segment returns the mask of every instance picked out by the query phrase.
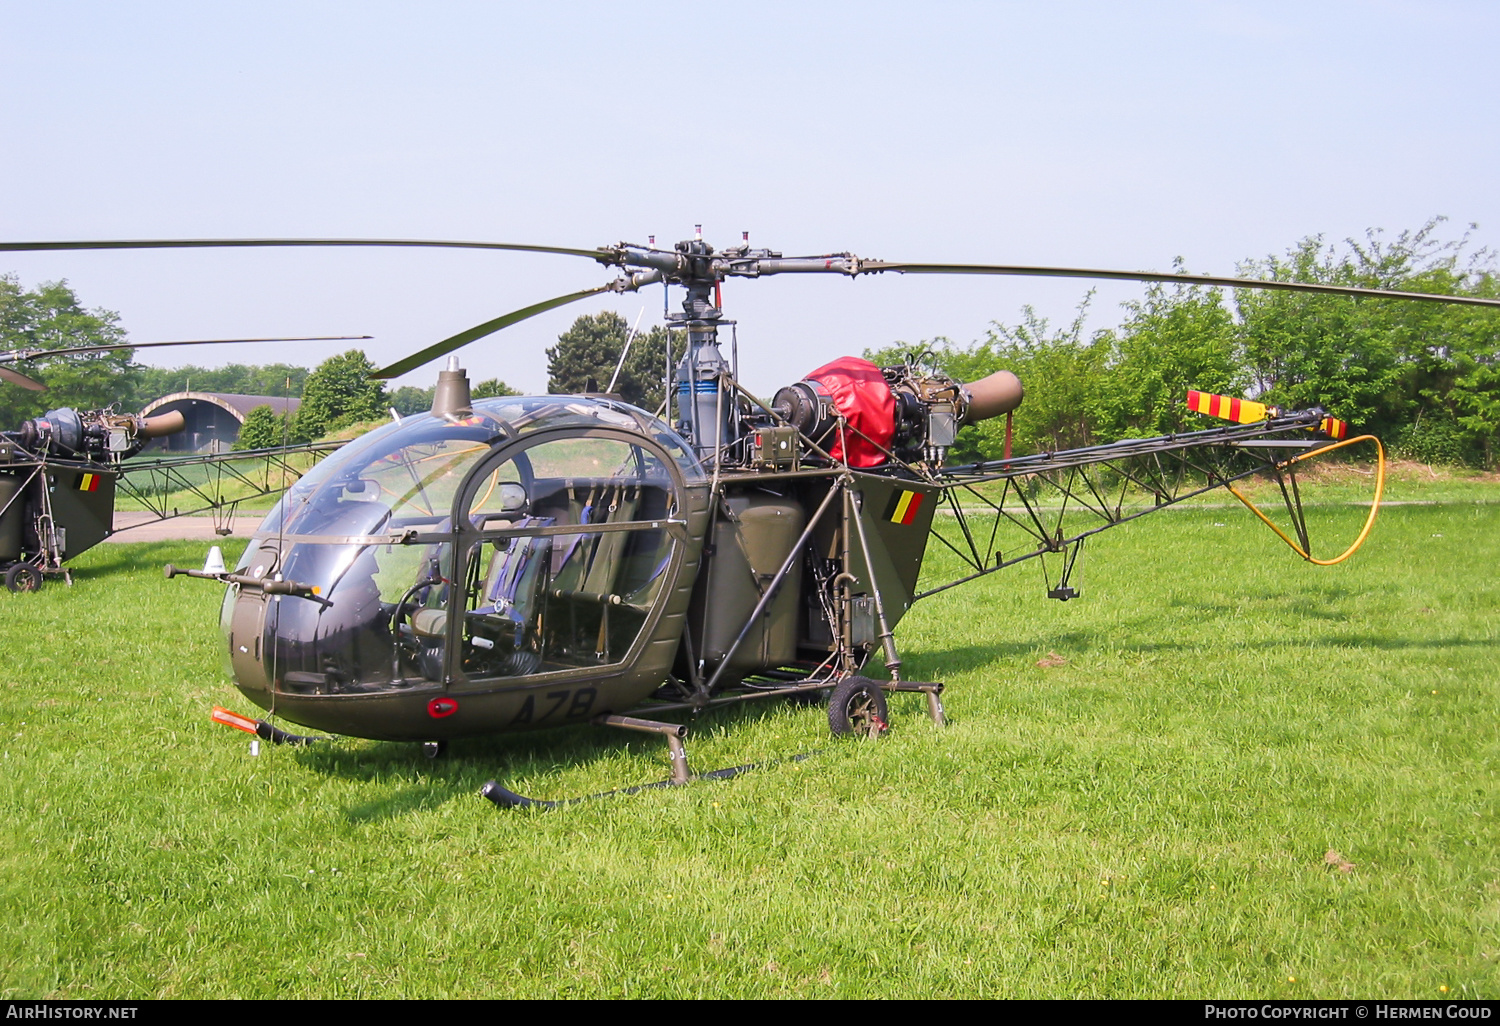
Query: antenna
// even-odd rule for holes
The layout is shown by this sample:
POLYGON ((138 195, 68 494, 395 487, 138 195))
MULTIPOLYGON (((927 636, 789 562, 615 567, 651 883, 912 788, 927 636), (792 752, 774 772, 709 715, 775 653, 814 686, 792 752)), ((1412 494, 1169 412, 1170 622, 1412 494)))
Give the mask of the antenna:
POLYGON ((605 392, 610 394, 614 393, 615 387, 634 338, 637 334, 639 322, 644 313, 643 305, 629 333, 613 375, 605 392))

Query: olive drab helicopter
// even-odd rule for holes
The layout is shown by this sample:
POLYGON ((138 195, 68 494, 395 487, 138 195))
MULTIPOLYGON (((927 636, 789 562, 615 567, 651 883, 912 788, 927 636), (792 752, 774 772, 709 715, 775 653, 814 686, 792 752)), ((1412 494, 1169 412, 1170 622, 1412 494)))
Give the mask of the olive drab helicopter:
MULTIPOLYGON (((1192 392, 1190 408, 1231 422, 1176 434, 954 465, 947 460, 960 427, 1010 415, 1023 400, 1022 382, 1007 371, 960 383, 912 358, 892 367, 844 356, 787 383, 767 402, 747 392, 720 347, 722 281, 790 273, 1032 275, 1151 281, 1500 306, 1500 301, 1287 282, 1068 268, 872 261, 846 253, 797 258, 742 243, 716 252, 699 234, 672 246, 621 244, 594 249, 422 240, 202 240, 0 244, 0 250, 279 246, 431 246, 543 253, 587 259, 622 271, 613 281, 525 307, 450 337, 376 373, 393 378, 525 318, 597 295, 663 284, 686 293, 667 323, 675 340, 662 370, 670 398, 660 417, 605 395, 554 395, 473 400, 455 356, 440 374, 432 410, 384 426, 346 445, 292 485, 233 568, 166 572, 227 582, 221 618, 236 687, 272 717, 330 733, 421 744, 435 756, 451 738, 587 723, 655 733, 668 741, 674 784, 691 779, 676 718, 737 701, 827 695, 832 733, 876 737, 887 729, 887 694, 920 693, 934 722, 943 723, 942 683, 907 679, 894 631, 914 601, 1027 560, 1042 561, 1051 598, 1075 598, 1077 556, 1092 535, 1222 486, 1256 509, 1236 483, 1263 474, 1281 483, 1292 532, 1277 531, 1303 558, 1326 564, 1348 557, 1370 532, 1379 498, 1355 544, 1335 558, 1314 558, 1295 478, 1299 463, 1349 445, 1381 446, 1318 409, 1288 411, 1245 400, 1192 392), (920 577, 930 539, 966 568, 934 586, 920 577), (883 664, 888 680, 862 675, 872 659, 883 664)), ((309 742, 272 724, 219 709, 214 718, 276 742, 309 742)), ((498 805, 534 804, 491 781, 483 793, 498 805)))
MULTIPOLYGON (((151 442, 184 430, 186 421, 180 410, 149 417, 110 409, 88 410, 61 407, 24 421, 16 430, 0 431, 0 574, 10 592, 36 591, 48 576, 60 576, 73 583, 66 563, 117 532, 114 517, 117 493, 131 497, 150 515, 131 526, 203 512, 214 513, 216 526, 224 535, 238 503, 252 497, 280 492, 301 470, 291 458, 295 452, 311 460, 338 446, 327 443, 283 447, 279 449, 133 459, 151 442)), ((231 339, 109 344, 0 351, 0 380, 31 391, 45 391, 48 386, 11 366, 26 361, 168 346, 356 340, 368 335, 285 339, 231 339)))

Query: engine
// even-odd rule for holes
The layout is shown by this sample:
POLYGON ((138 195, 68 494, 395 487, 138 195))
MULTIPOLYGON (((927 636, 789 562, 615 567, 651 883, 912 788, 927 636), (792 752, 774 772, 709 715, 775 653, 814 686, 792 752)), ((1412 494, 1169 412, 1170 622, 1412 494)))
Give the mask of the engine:
POLYGON ((71 408, 61 408, 46 412, 44 416, 25 421, 17 431, 4 432, 5 437, 19 443, 21 447, 34 454, 86 459, 97 462, 124 459, 140 451, 149 440, 182 430, 185 423, 183 414, 178 411, 147 418, 136 414, 118 414, 109 410, 80 412, 71 408))
POLYGON ((850 466, 865 468, 885 463, 891 453, 903 460, 940 466, 961 427, 1014 411, 1024 398, 1024 389, 1017 375, 1003 369, 973 383, 961 383, 940 372, 924 369, 913 362, 882 368, 860 358, 846 356, 810 373, 804 380, 780 389, 773 399, 773 409, 836 460, 846 460, 850 466))

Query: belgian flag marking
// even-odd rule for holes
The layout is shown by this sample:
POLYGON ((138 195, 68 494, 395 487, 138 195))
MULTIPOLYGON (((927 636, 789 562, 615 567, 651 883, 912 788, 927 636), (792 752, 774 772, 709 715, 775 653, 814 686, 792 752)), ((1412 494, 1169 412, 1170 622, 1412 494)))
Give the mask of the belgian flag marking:
POLYGON ((885 511, 885 518, 894 523, 905 525, 910 525, 915 519, 922 505, 924 497, 920 492, 902 490, 896 492, 892 497, 885 511))
POLYGON ((99 486, 100 478, 98 474, 86 472, 80 475, 76 487, 77 490, 87 492, 96 492, 99 486))

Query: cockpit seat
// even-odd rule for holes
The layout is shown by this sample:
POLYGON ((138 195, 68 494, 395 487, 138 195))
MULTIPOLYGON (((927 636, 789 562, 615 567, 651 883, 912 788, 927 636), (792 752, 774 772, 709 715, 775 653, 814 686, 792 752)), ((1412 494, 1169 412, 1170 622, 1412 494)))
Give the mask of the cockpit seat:
MULTIPOLYGON (((497 539, 477 604, 470 617, 496 636, 490 640, 506 644, 511 651, 536 650, 538 624, 546 598, 546 587, 552 548, 552 538, 532 536, 497 539)), ((524 517, 514 523, 515 528, 534 528, 551 526, 555 520, 550 517, 524 517)))

